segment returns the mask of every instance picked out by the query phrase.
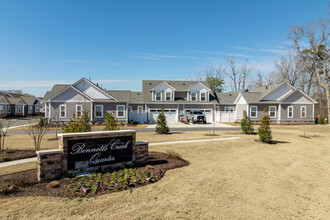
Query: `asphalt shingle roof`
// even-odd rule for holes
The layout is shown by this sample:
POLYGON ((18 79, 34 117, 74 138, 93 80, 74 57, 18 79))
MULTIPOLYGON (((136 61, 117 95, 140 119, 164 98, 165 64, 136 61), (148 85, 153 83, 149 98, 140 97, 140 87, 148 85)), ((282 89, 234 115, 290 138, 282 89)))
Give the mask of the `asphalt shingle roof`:
POLYGON ((34 104, 34 101, 37 99, 33 96, 21 96, 21 98, 25 103, 26 104, 31 105, 29 104, 34 104))
POLYGON ((58 93, 60 91, 70 86, 71 85, 59 84, 55 84, 52 89, 51 91, 47 91, 45 94, 43 99, 46 100, 58 93))

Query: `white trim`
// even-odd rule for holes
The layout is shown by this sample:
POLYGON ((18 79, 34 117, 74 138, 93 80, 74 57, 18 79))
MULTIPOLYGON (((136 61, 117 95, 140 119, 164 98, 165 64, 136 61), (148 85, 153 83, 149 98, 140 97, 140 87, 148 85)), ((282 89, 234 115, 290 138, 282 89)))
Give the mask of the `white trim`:
POLYGON ((138 106, 138 108, 137 112, 139 113, 143 113, 143 107, 144 106, 138 106), (141 112, 139 109, 139 108, 142 108, 141 112))
POLYGON ((307 113, 307 109, 306 106, 300 106, 300 118, 306 118, 307 113), (303 107, 305 110, 305 117, 302 117, 302 111, 303 107))
POLYGON ((201 84, 207 91, 211 91, 211 89, 206 86, 202 83, 200 82, 198 82, 194 84, 189 87, 187 91, 191 91, 189 90, 194 87, 198 84, 201 84))
POLYGON ((125 108, 126 110, 125 105, 116 105, 116 117, 119 118, 125 118, 126 113, 125 115, 125 108), (119 107, 123 107, 123 116, 119 116, 118 114, 119 110, 118 109, 119 107))
POLYGON ((72 86, 69 86, 61 90, 49 98, 48 99, 47 101, 49 101, 54 98, 63 93, 69 89, 71 88, 72 89, 84 96, 91 101, 92 101, 94 100, 87 95, 71 85, 72 86))
POLYGON ((103 118, 104 117, 103 110, 103 105, 95 105, 94 108, 95 118, 103 118), (97 107, 101 107, 101 116, 97 116, 96 113, 97 113, 96 110, 97 107))
POLYGON ((79 116, 81 116, 83 111, 82 105, 78 105, 74 106, 76 107, 76 112, 75 113, 77 118, 78 116, 78 107, 80 106, 81 109, 79 110, 81 111, 79 116))
MULTIPOLYGON (((73 88, 75 88, 74 85, 76 85, 80 83, 80 82, 84 80, 84 81, 88 83, 92 86, 98 90, 106 96, 107 96, 116 101, 119 101, 107 93, 102 89, 96 85, 85 78, 83 76, 83 78, 79 80, 73 84, 72 85, 73 88)), ((85 93, 82 94, 84 94, 88 97, 85 93)), ((79 91, 82 93, 81 91, 77 89, 79 91)))
POLYGON ((154 91, 155 95, 154 93, 155 101, 162 101, 162 91, 154 91), (157 93, 160 93, 160 100, 157 100, 157 93))
POLYGON ((314 103, 312 102, 280 102, 283 104, 308 104, 312 105, 314 103))
MULTIPOLYGON (((277 99, 275 100, 280 100, 287 95, 293 91, 295 90, 291 90, 289 91, 277 99)), ((289 95, 289 97, 290 97, 290 96, 289 95)))
POLYGON ((281 103, 279 103, 279 108, 278 112, 279 110, 279 115, 278 119, 280 122, 281 118, 281 110, 282 106, 281 108, 281 103))
POLYGON ((167 91, 165 90, 165 101, 173 101, 172 98, 172 91, 167 91), (167 100, 167 95, 166 94, 170 93, 168 94, 170 94, 170 100, 167 100))
POLYGON ((276 118, 277 107, 276 106, 269 106, 269 111, 268 114, 269 112, 269 117, 272 118, 276 118), (273 107, 275 108, 275 112, 274 110, 275 113, 275 116, 272 117, 271 114, 271 110, 270 109, 273 107))
POLYGON ((249 110, 250 108, 250 118, 258 118, 258 106, 250 106, 249 110), (255 107, 256 109, 256 116, 251 117, 253 116, 251 116, 252 111, 251 108, 252 108, 255 107))
POLYGON ((63 105, 59 105, 59 114, 60 118, 66 118, 67 112, 66 111, 67 107, 66 109, 66 104, 61 104, 63 105), (64 116, 62 116, 61 112, 62 114, 62 107, 64 107, 64 116))
MULTIPOLYGON (((52 100, 53 103, 59 102, 64 103, 62 102, 71 103, 77 103, 78 102, 78 103, 82 101, 73 101, 61 100, 52 100)), ((88 103, 92 101, 87 101, 86 100, 86 104, 88 102, 88 103)))
POLYGON ((287 118, 292 118, 293 118, 294 114, 294 106, 290 105, 292 106, 288 106, 287 111, 287 118), (292 108, 292 116, 290 117, 289 114, 290 110, 289 112, 289 109, 292 108))
POLYGON ((200 92, 200 101, 202 102, 206 102, 207 100, 207 92, 200 92), (205 94, 205 100, 202 100, 202 94, 205 94))
POLYGON ((190 101, 193 102, 197 102, 198 101, 197 97, 197 92, 190 92, 190 101), (192 94, 196 94, 195 96, 195 100, 191 99, 193 98, 192 94))

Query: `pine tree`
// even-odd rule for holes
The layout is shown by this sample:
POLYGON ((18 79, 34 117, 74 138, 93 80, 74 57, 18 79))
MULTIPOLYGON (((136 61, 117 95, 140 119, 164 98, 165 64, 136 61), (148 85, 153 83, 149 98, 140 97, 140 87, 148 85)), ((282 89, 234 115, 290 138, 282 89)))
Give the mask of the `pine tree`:
POLYGON ((318 124, 324 124, 324 121, 323 116, 320 116, 318 120, 318 124))
POLYGON ((90 132, 91 130, 89 112, 87 111, 83 111, 81 117, 76 117, 74 114, 72 119, 71 117, 69 122, 64 124, 63 127, 63 133, 67 133, 86 132, 90 132))
POLYGON ((243 119, 241 121, 241 129, 244 134, 252 134, 254 131, 253 124, 250 119, 249 117, 248 119, 247 112, 245 111, 243 111, 243 119))
POLYGON ((166 134, 170 132, 168 131, 170 131, 168 126, 167 125, 166 119, 163 109, 162 109, 160 114, 158 116, 157 121, 157 125, 155 131, 156 133, 161 134, 166 134))
MULTIPOLYGON (((271 142, 272 138, 272 136, 270 126, 270 121, 269 123, 270 118, 268 114, 267 114, 261 118, 261 124, 259 128, 258 127, 258 132, 259 138, 262 142, 269 143, 271 142)), ((267 109, 265 108, 264 112, 267 113, 267 109)))
POLYGON ((113 115, 111 114, 113 113, 106 113, 105 116, 105 126, 104 131, 120 130, 119 129, 119 127, 117 125, 117 121, 113 115))

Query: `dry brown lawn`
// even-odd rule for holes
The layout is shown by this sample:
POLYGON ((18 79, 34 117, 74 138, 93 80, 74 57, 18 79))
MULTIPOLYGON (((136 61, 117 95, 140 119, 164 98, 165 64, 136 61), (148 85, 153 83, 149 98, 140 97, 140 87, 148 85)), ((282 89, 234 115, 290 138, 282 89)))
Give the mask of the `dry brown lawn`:
MULTIPOLYGON (((299 137, 302 133, 302 126, 274 126, 273 135, 275 140, 284 142, 273 145, 269 145, 256 142, 257 136, 253 135, 243 135, 236 131, 218 132, 223 136, 240 136, 241 140, 233 140, 186 144, 154 146, 150 147, 151 151, 164 151, 171 149, 181 154, 183 158, 191 162, 189 166, 169 171, 161 181, 144 187, 134 189, 132 193, 127 191, 81 200, 69 200, 64 198, 44 197, 9 198, 0 200, 0 218, 45 219, 140 219, 266 219, 330 219, 330 126, 306 126, 308 138, 299 137)), ((158 136, 150 133, 138 134, 138 140, 149 140, 153 142, 170 141, 182 138, 211 138, 204 136, 205 132, 189 132, 182 134, 176 134, 168 136, 158 136)))

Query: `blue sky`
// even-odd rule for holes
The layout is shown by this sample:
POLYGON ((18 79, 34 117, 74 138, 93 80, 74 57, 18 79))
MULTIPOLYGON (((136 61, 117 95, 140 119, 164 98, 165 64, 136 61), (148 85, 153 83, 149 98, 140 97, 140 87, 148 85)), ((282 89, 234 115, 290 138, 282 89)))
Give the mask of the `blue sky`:
POLYGON ((287 38, 289 25, 298 24, 305 24, 310 21, 317 21, 322 16, 327 16, 328 0, 297 0, 223 1, 163 0, 107 1, 65 0, 49 1, 45 0, 35 1, 0 0, 0 89, 20 89, 38 96, 43 96, 46 90, 50 90, 54 83, 71 83, 85 77, 101 84, 107 89, 120 89, 141 90, 142 79, 161 79, 184 80, 204 70, 206 66, 221 64, 225 66, 225 57, 235 54, 239 63, 246 59, 251 67, 266 74, 270 73, 274 67, 274 62, 285 50, 290 43, 287 38))

